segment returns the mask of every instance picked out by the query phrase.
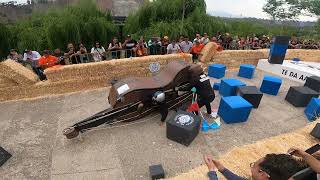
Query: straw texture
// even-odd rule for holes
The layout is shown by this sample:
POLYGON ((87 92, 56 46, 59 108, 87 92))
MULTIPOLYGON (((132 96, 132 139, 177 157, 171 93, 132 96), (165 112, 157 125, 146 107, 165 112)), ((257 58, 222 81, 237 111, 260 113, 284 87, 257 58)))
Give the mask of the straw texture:
MULTIPOLYGON (((218 158, 227 168, 241 176, 246 177, 250 177, 250 169, 249 164, 263 157, 267 154, 272 153, 286 153, 289 148, 293 146, 298 146, 298 147, 307 149, 317 143, 319 141, 313 137, 309 134, 316 124, 318 122, 313 122, 303 128, 293 132, 269 138, 256 142, 256 143, 234 148, 232 150, 218 158)), ((207 174, 208 170, 206 166, 202 165, 188 172, 175 177, 168 179, 175 180, 195 180, 193 179, 202 180, 200 179, 206 180, 208 179, 207 174)), ((219 172, 219 179, 225 179, 219 172)))
MULTIPOLYGON (((17 83, 22 86, 31 85, 39 81, 39 80, 35 73, 34 73, 30 70, 26 68, 20 64, 15 62, 15 61, 10 60, 6 60, 6 61, 0 63, 0 76, 5 77, 5 79, 9 79, 17 83)), ((10 80, 6 80, 7 83, 10 80)))

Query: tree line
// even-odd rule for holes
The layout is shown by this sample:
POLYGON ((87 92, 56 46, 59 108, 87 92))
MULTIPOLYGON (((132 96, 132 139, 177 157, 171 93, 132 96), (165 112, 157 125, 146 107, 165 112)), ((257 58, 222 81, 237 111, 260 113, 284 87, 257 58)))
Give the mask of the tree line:
MULTIPOLYGON (((123 30, 124 35, 130 34, 137 39, 142 35, 146 39, 155 36, 168 36, 172 39, 176 39, 181 35, 186 35, 193 38, 196 32, 202 33, 206 32, 210 35, 214 35, 218 32, 225 33, 229 33, 234 36, 244 37, 252 35, 258 36, 263 35, 271 36, 284 34, 292 36, 296 36, 308 39, 320 39, 320 23, 315 27, 302 28, 275 23, 274 25, 267 26, 262 23, 255 22, 251 22, 244 20, 226 20, 206 14, 206 4, 204 0, 153 0, 152 2, 148 1, 136 12, 130 14, 125 23, 123 30)), ((80 0, 77 5, 48 10, 47 12, 38 12, 34 13, 29 17, 22 19, 13 24, 0 24, 0 57, 5 57, 11 48, 15 48, 21 52, 25 49, 32 49, 40 51, 47 49, 54 49, 59 48, 63 50, 69 42, 77 43, 81 42, 88 46, 92 46, 96 40, 105 45, 111 41, 112 37, 119 36, 119 27, 112 22, 112 18, 110 12, 101 12, 92 0, 80 0)), ((282 6, 288 7, 288 4, 274 3, 275 0, 267 0, 267 4, 263 10, 267 12, 269 8, 270 12, 283 12, 282 6)), ((318 9, 312 6, 312 8, 304 4, 300 6, 297 5, 291 8, 305 9, 305 11, 318 15, 318 9)), ((269 15, 279 20, 288 18, 281 17, 279 14, 269 15)))

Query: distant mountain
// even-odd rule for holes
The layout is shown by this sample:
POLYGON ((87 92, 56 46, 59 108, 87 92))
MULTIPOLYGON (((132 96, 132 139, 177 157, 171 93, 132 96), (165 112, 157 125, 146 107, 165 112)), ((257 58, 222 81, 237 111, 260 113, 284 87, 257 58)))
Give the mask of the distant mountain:
POLYGON ((241 16, 236 15, 223 11, 211 11, 206 13, 210 14, 209 15, 221 17, 236 18, 241 18, 241 16))
POLYGON ((260 23, 268 25, 272 25, 279 24, 277 25, 283 24, 291 26, 304 27, 312 27, 316 25, 316 22, 306 21, 278 21, 274 22, 273 20, 267 19, 258 18, 250 17, 244 17, 240 15, 237 15, 233 14, 223 11, 209 11, 208 14, 212 16, 216 16, 221 18, 227 21, 233 20, 240 21, 244 21, 251 22, 260 23))

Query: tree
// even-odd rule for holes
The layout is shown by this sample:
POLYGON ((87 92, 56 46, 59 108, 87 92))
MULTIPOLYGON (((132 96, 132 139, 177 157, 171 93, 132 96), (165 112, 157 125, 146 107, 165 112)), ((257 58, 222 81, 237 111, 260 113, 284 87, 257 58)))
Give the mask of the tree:
POLYGON ((288 3, 286 0, 267 0, 267 4, 263 7, 263 11, 270 15, 274 21, 277 20, 285 20, 292 19, 300 15, 301 7, 298 7, 288 3))
POLYGON ((0 45, 0 60, 8 54, 10 45, 9 47, 10 32, 6 26, 0 23, 0 40, 1 38, 0 45))
POLYGON ((262 10, 271 16, 273 20, 283 20, 292 19, 301 15, 320 16, 320 1, 318 0, 267 0, 267 2, 263 8, 264 9, 262 10))
POLYGON ((182 18, 180 30, 180 34, 182 34, 182 33, 184 22, 186 11, 189 10, 188 14, 194 11, 196 7, 197 8, 200 9, 201 12, 205 12, 206 10, 206 4, 204 0, 182 0, 182 18))

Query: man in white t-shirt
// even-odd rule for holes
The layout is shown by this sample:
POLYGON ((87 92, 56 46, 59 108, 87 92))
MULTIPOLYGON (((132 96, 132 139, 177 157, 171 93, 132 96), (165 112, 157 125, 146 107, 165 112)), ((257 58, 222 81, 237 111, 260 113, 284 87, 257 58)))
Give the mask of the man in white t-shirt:
POLYGON ((33 67, 38 67, 38 61, 41 57, 41 55, 36 51, 29 50, 25 50, 24 56, 23 57, 23 61, 26 61, 30 63, 30 65, 31 63, 33 67))
POLYGON ((43 77, 43 72, 42 72, 40 67, 39 66, 38 62, 41 57, 41 56, 37 51, 33 51, 29 49, 30 50, 25 50, 24 56, 23 57, 23 61, 27 62, 27 63, 31 64, 33 71, 38 75, 41 80, 42 80, 46 79, 43 77))
POLYGON ((197 32, 196 37, 193 41, 194 45, 196 42, 197 41, 201 42, 201 38, 202 38, 199 32, 198 34, 197 32))
POLYGON ((193 46, 193 44, 190 40, 189 42, 189 39, 186 35, 184 38, 184 42, 183 40, 180 44, 181 51, 184 53, 190 53, 193 46))
POLYGON ((204 33, 204 35, 201 39, 201 43, 205 45, 209 42, 210 42, 209 38, 207 34, 208 33, 204 33))
POLYGON ((167 54, 174 54, 182 52, 181 51, 179 46, 174 39, 173 41, 172 39, 172 43, 167 46, 167 54))

